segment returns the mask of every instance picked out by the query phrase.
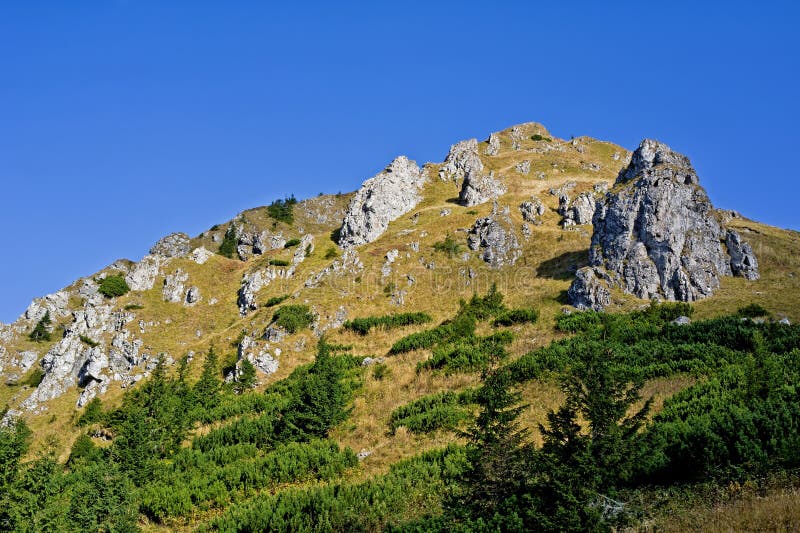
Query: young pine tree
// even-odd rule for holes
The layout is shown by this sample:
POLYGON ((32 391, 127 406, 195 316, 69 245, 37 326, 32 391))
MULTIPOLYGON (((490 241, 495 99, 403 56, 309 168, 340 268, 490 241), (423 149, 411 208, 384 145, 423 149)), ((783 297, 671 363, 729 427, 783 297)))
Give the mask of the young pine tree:
POLYGON ((50 328, 52 323, 49 311, 46 311, 45 315, 40 319, 29 335, 30 340, 37 342, 46 342, 51 340, 50 328))
POLYGON ((194 395, 199 406, 206 410, 216 407, 219 403, 219 395, 221 387, 221 382, 219 378, 218 357, 212 346, 208 352, 205 359, 200 379, 195 385, 193 389, 194 395))

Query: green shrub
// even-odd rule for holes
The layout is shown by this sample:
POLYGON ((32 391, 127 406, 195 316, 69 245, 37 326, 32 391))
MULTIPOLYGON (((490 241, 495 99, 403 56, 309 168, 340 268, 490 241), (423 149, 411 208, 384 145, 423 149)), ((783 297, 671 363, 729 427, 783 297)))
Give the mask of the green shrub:
POLYGON ((546 137, 539 134, 535 134, 531 136, 531 140, 536 141, 543 141, 550 142, 553 140, 549 137, 546 137))
POLYGON ((424 369, 441 370, 449 373, 456 372, 467 372, 485 368, 492 361, 501 360, 509 356, 503 346, 510 344, 515 336, 509 331, 502 331, 486 337, 472 337, 462 338, 451 343, 442 345, 434 349, 431 358, 418 364, 417 368, 418 372, 424 369))
POLYGON ((324 255, 325 260, 326 259, 334 259, 338 257, 338 253, 335 247, 331 246, 326 251, 324 255))
POLYGON ((92 339, 84 335, 80 335, 79 338, 83 343, 91 347, 97 347, 100 343, 92 339))
POLYGON ((233 225, 230 225, 226 231, 223 239, 218 250, 219 255, 232 259, 237 258, 237 251, 238 239, 233 225))
POLYGON ((428 323, 433 321, 429 314, 419 312, 413 313, 404 313, 388 315, 377 317, 356 318, 343 324, 344 328, 355 332, 363 336, 367 335, 372 328, 380 327, 386 329, 391 329, 410 325, 414 325, 428 323))
POLYGON ((267 212, 270 217, 276 221, 292 225, 294 221, 294 206, 298 203, 293 194, 283 200, 279 199, 274 201, 267 207, 267 212))
POLYGON ((464 402, 462 395, 448 390, 423 397, 395 409, 390 416, 389 426, 392 433, 402 426, 415 433, 427 433, 441 429, 454 430, 471 417, 470 410, 464 406, 472 402, 464 402))
POLYGON ((753 318, 763 317, 767 317, 770 315, 769 311, 760 305, 758 304, 752 303, 739 309, 736 314, 740 317, 753 318))
POLYGON ((270 261, 269 259, 269 264, 273 266, 285 267, 290 265, 290 261, 286 260, 278 259, 271 259, 270 261))
POLYGON ((290 248, 299 245, 301 241, 297 238, 293 238, 289 240, 284 244, 284 248, 290 248))
POLYGON ((457 241, 448 233, 443 241, 436 242, 433 246, 434 250, 440 252, 444 253, 452 258, 461 252, 462 248, 461 244, 457 241))
POLYGON ((282 328, 290 334, 294 334, 302 329, 309 327, 313 323, 314 317, 310 311, 308 306, 304 305, 287 305, 278 309, 273 313, 273 321, 277 326, 282 328))
POLYGON ((397 288, 396 283, 392 281, 391 281, 384 286, 382 290, 385 296, 389 297, 393 294, 394 294, 397 288))
POLYGON ((493 320, 492 325, 496 327, 501 326, 509 326, 522 323, 534 323, 538 318, 538 311, 534 309, 527 308, 523 309, 515 309, 506 311, 501 313, 493 320))
POLYGON ((49 309, 38 322, 29 335, 29 339, 35 342, 49 342, 51 339, 50 327, 52 323, 49 311, 49 309))
POLYGON ((391 371, 388 366, 384 363, 376 363, 373 368, 372 374, 373 378, 380 381, 387 377, 391 376, 391 371))
POLYGON ((97 291, 104 296, 109 298, 118 297, 130 292, 130 288, 122 275, 111 275, 104 278, 100 283, 97 291))
POLYGON ((133 310, 139 310, 144 309, 144 306, 143 306, 139 304, 131 303, 133 304, 128 304, 124 306, 124 310, 128 311, 133 310))
POLYGON ((84 409, 84 411, 77 422, 78 426, 85 426, 94 424, 104 420, 104 413, 101 400, 97 397, 95 397, 88 403, 84 409))
POLYGON ((281 303, 290 298, 290 295, 287 294, 270 298, 264 303, 264 307, 272 307, 281 303))
POLYGON ((44 370, 41 367, 37 366, 32 369, 30 373, 27 377, 22 383, 31 387, 35 388, 39 386, 43 380, 45 376, 44 370))

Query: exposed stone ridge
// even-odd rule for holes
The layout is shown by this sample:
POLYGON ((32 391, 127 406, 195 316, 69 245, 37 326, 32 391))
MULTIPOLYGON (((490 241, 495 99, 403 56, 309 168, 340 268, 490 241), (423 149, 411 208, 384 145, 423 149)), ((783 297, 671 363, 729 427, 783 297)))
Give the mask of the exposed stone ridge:
POLYGON ((191 249, 189 236, 181 232, 177 232, 168 235, 159 240, 150 250, 150 255, 158 255, 169 258, 174 257, 184 257, 190 253, 191 249))
POLYGON ((469 175, 480 175, 484 168, 484 166, 478 154, 478 143, 476 139, 468 139, 470 140, 461 141, 451 146, 450 150, 442 166, 439 171, 439 178, 444 181, 457 181, 464 178, 469 175))
POLYGON ((580 271, 569 292, 570 302, 578 307, 600 309, 610 302, 608 287, 617 287, 640 298, 674 300, 691 302, 708 296, 718 287, 720 276, 735 274, 752 279, 758 279, 757 261, 750 248, 735 232, 722 228, 709 199, 688 159, 662 143, 645 139, 632 156, 630 164, 620 172, 614 190, 598 203, 593 220, 594 230, 589 256, 590 265, 580 271))
POLYGON ((374 241, 384 233, 391 221, 395 220, 415 207, 422 199, 420 191, 426 181, 416 163, 403 156, 399 156, 383 171, 364 182, 352 200, 343 221, 340 233, 339 244, 343 247, 356 246, 374 241))

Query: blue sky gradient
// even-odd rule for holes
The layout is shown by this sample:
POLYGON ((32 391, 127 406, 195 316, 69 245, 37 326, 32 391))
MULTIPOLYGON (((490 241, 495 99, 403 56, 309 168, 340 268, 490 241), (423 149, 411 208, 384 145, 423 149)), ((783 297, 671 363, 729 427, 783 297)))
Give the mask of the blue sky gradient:
POLYGON ((559 137, 588 135, 634 148, 643 137, 654 137, 689 155, 714 203, 773 225, 798 229, 796 152, 800 135, 798 7, 789 2, 659 2, 412 2, 328 2, 4 1, 0 3, 0 221, 7 238, 0 263, 0 321, 13 321, 34 297, 49 293, 120 258, 139 259, 159 237, 175 230, 195 234, 244 210, 293 192, 299 199, 322 192, 351 191, 400 153, 422 162, 443 160, 451 143, 527 121, 540 121, 559 137))

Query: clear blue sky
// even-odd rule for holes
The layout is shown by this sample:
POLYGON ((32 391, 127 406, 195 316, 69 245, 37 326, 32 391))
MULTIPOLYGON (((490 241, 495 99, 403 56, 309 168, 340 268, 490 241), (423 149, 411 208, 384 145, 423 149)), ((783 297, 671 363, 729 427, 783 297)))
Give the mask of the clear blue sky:
POLYGON ((0 321, 13 321, 32 298, 53 291, 120 258, 139 259, 159 237, 176 230, 196 234, 242 210, 294 192, 298 197, 353 189, 401 152, 421 162, 442 160, 451 143, 527 121, 541 121, 557 136, 589 135, 634 148, 643 137, 655 137, 690 155, 715 204, 780 227, 799 228, 797 154, 800 137, 798 8, 789 2, 648 2, 431 2, 61 1, 0 1, 0 226, 6 236, 0 263, 0 321))

